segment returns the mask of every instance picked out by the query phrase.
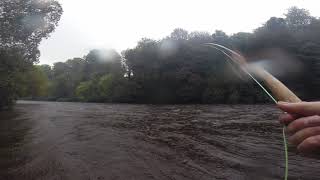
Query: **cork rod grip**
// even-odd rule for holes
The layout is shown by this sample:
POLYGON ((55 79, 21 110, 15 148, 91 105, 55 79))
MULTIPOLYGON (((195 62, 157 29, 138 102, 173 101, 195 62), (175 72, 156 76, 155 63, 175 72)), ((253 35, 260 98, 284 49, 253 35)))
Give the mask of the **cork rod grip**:
POLYGON ((264 80, 265 85, 267 86, 277 101, 292 102, 292 103, 297 102, 301 102, 300 98, 299 98, 288 88, 281 82, 276 78, 269 73, 263 69, 259 68, 254 68, 253 71, 257 76, 263 80, 264 80))

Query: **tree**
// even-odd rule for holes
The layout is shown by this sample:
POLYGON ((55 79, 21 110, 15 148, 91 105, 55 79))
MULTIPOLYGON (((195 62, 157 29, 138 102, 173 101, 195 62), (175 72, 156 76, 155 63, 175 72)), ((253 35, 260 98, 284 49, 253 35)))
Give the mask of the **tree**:
POLYGON ((98 81, 96 80, 92 80, 94 81, 89 81, 81 82, 79 86, 77 87, 76 92, 77 97, 81 100, 84 101, 88 102, 93 101, 99 101, 99 89, 97 85, 98 81))
POLYGON ((31 62, 35 62, 38 60, 39 54, 38 46, 42 39, 48 37, 50 33, 54 30, 57 25, 62 13, 62 8, 58 2, 54 0, 43 1, 41 0, 1 0, 0 5, 2 12, 0 17, 1 41, 1 48, 9 49, 14 48, 19 50, 25 61, 31 62))
POLYGON ((175 29, 174 29, 170 36, 170 38, 172 38, 174 40, 187 40, 189 36, 188 31, 185 30, 181 28, 177 28, 175 29))
POLYGON ((65 62, 58 62, 54 64, 51 71, 52 77, 50 80, 51 81, 50 96, 54 99, 58 99, 62 98, 65 100, 75 100, 79 98, 87 101, 91 101, 96 100, 103 101, 103 98, 100 92, 97 91, 97 96, 93 98, 83 98, 87 96, 86 91, 93 92, 91 88, 100 87, 96 86, 93 86, 92 82, 99 83, 100 78, 106 75, 111 75, 115 77, 119 77, 124 76, 125 71, 122 62, 122 57, 115 51, 111 49, 102 50, 94 49, 89 52, 84 58, 76 58, 70 59, 65 62), (91 87, 88 89, 83 87, 91 87), (86 96, 82 95, 86 93, 86 96), (88 83, 81 83, 86 82, 88 83))
POLYGON ((44 64, 42 65, 37 66, 41 69, 41 70, 46 76, 48 79, 48 80, 52 80, 53 76, 52 69, 50 65, 44 64))
POLYGON ((99 80, 98 84, 99 88, 99 93, 103 101, 112 101, 112 97, 114 92, 114 87, 118 84, 116 84, 114 76, 110 74, 109 74, 102 76, 99 80))
POLYGON ((20 74, 21 78, 19 82, 20 89, 19 94, 22 97, 29 97, 33 99, 35 98, 44 97, 48 95, 49 82, 47 77, 45 73, 40 66, 32 66, 28 71, 20 74))
POLYGON ((0 30, 1 28, 0 37, 0 83, 1 84, 0 91, 0 108, 11 105, 18 96, 18 87, 17 89, 18 82, 14 82, 16 79, 17 73, 28 69, 32 63, 37 62, 40 54, 38 47, 39 44, 43 38, 47 38, 51 32, 55 29, 62 13, 62 9, 60 5, 57 1, 53 0, 44 1, 40 0, 2 0, 0 3, 0 30))
POLYGON ((216 30, 214 34, 212 34, 212 37, 214 42, 225 46, 230 47, 231 43, 230 45, 230 39, 228 35, 224 32, 220 30, 216 30))
POLYGON ((300 28, 304 28, 307 26, 311 24, 311 23, 315 18, 311 16, 308 10, 304 9, 300 9, 297 7, 291 7, 285 15, 286 17, 286 21, 291 31, 296 31, 302 29, 300 28))

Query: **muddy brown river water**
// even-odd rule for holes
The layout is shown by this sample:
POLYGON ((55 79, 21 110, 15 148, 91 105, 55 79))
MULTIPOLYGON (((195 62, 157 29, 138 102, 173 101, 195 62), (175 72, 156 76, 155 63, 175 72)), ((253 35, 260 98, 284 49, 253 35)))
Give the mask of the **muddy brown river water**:
MULTIPOLYGON (((0 112, 0 180, 119 180, 209 180, 221 179, 234 180, 246 180, 283 179, 284 169, 284 157, 281 131, 281 127, 277 122, 277 117, 280 112, 274 107, 270 105, 140 105, 46 102, 19 101, 12 112, 0 112)), ((305 157, 295 152, 294 148, 290 148, 289 157, 289 179, 315 180, 320 179, 320 158, 314 157, 305 157)))

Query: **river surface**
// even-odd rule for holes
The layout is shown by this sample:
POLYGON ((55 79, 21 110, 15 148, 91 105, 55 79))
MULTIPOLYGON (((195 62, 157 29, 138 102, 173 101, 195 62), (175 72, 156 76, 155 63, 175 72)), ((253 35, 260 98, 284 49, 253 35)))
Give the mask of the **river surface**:
MULTIPOLYGON (((268 105, 143 105, 43 102, 19 101, 11 112, 0 112, 0 180, 145 180, 213 180, 217 179, 238 180, 246 180, 283 179, 284 171, 284 156, 281 132, 281 127, 276 120, 280 112, 274 106, 268 105)), ((299 154, 291 146, 289 154, 289 179, 315 180, 320 179, 320 158, 312 157, 305 157, 299 154)))

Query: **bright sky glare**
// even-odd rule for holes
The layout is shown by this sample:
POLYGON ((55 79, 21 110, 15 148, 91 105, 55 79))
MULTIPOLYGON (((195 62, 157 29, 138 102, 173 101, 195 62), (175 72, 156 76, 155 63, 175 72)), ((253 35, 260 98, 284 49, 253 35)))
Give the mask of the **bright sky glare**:
POLYGON ((174 28, 181 28, 191 31, 207 31, 211 33, 217 30, 223 30, 228 34, 232 34, 238 32, 250 32, 254 29, 260 26, 272 16, 282 17, 289 7, 293 6, 308 9, 313 16, 320 17, 320 2, 313 0, 206 0, 102 0, 60 0, 64 11, 59 25, 47 40, 43 40, 40 46, 41 55, 40 60, 40 64, 52 64, 58 61, 65 61, 74 57, 82 57, 92 49, 97 48, 112 48, 120 52, 125 49, 134 47, 139 40, 144 37, 155 39, 160 39, 170 34, 174 28))

